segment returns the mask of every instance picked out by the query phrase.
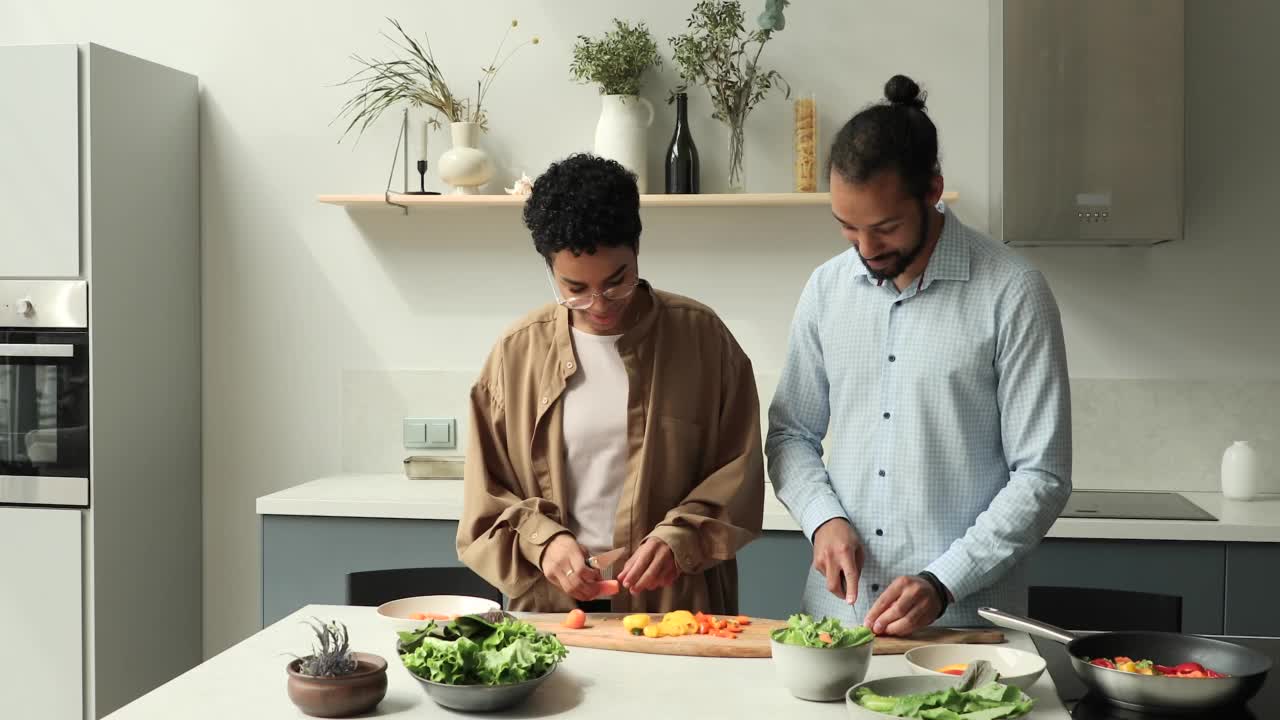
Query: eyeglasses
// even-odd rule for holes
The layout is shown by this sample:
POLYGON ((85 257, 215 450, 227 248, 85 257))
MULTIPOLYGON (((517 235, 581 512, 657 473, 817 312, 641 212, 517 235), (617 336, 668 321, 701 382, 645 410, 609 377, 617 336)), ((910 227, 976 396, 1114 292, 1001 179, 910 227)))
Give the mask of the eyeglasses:
POLYGON ((588 295, 578 295, 560 299, 560 293, 549 270, 547 276, 557 303, 573 310, 586 310, 593 306, 597 297, 601 297, 608 301, 620 301, 632 296, 641 281, 637 279, 636 281, 611 287, 599 293, 592 293, 588 295))

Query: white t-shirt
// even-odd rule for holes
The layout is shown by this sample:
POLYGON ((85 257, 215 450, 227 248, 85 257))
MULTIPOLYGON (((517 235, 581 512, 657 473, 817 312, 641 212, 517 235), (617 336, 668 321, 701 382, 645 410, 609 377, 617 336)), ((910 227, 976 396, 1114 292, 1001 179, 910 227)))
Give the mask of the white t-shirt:
POLYGON ((579 368, 569 379, 564 395, 563 429, 567 456, 568 527, 580 543, 593 554, 612 549, 618 501, 625 481, 627 457, 627 411, 629 380, 616 346, 619 335, 605 336, 593 335, 571 327, 579 368))

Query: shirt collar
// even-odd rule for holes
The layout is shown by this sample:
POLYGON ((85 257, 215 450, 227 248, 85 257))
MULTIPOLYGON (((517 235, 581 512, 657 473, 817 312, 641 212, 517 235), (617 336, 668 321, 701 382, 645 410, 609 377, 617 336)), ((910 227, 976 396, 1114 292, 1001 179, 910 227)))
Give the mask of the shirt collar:
MULTIPOLYGON (((943 228, 939 239, 919 284, 922 290, 937 279, 966 281, 970 279, 970 243, 965 227, 954 214, 949 207, 945 207, 943 228)), ((852 275, 865 277, 869 283, 883 284, 871 277, 864 263, 857 257, 852 275)), ((858 254, 857 248, 850 248, 849 252, 858 254)))
MULTIPOLYGON (((664 305, 658 293, 654 292, 651 286, 646 280, 640 279, 637 294, 646 293, 651 301, 645 313, 618 340, 617 346, 620 353, 638 346, 651 331, 664 305)), ((570 310, 563 305, 558 305, 555 310, 556 338, 557 353, 560 359, 560 367, 565 378, 572 375, 576 369, 574 362, 576 360, 571 337, 570 310)))

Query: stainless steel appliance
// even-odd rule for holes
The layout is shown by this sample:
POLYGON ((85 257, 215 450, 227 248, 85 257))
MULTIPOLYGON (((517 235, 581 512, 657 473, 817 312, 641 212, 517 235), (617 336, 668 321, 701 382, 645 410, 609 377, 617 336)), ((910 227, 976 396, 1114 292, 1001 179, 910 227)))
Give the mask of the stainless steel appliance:
POLYGON ((0 280, 0 505, 88 507, 90 497, 88 300, 86 282, 78 280, 0 280))
POLYGON ((1183 237, 1185 20, 1182 0, 999 0, 990 4, 990 230, 994 237, 1014 245, 1154 245, 1183 237))

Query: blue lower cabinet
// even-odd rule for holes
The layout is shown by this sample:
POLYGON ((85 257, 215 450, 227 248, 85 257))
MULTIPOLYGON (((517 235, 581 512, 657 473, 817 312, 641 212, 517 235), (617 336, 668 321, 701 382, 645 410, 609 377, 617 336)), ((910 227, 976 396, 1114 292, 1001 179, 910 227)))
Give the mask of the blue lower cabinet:
MULTIPOLYGON (((1280 581, 1280 544, 1048 539, 1034 550, 1027 563, 1030 584, 1130 590, 1175 595, 1183 598, 1183 631, 1188 633, 1280 636, 1280 614, 1272 610, 1280 581)), ((262 563, 262 622, 266 626, 308 604, 341 604, 345 602, 345 575, 354 571, 398 568, 459 565, 455 547, 456 522, 452 521, 261 515, 262 563)), ((800 532, 769 531, 739 554, 740 609, 747 615, 783 618, 799 610, 805 577, 812 562, 812 547, 800 532)))
POLYGON ((1222 634, 1223 626, 1226 546, 1222 543, 1198 542, 1050 539, 1044 541, 1034 551, 1028 563, 1029 584, 1126 590, 1182 596, 1182 632, 1197 634, 1222 634))

